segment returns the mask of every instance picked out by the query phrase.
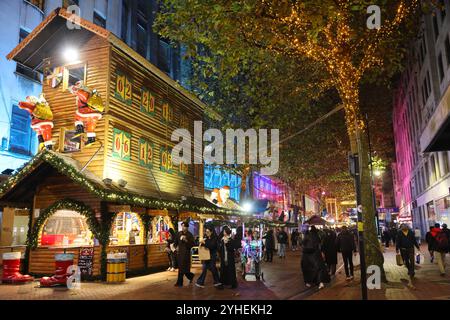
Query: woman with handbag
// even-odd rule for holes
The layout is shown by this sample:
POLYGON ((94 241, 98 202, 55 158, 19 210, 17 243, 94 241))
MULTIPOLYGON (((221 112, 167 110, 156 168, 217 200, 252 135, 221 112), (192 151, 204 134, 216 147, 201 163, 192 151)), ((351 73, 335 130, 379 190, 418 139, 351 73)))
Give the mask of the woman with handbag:
POLYGON ((304 280, 306 287, 311 287, 314 283, 314 285, 318 284, 320 289, 324 288, 324 283, 330 282, 330 277, 327 270, 322 254, 321 249, 321 240, 319 236, 318 232, 315 226, 311 226, 310 230, 306 232, 305 236, 302 243, 303 248, 303 252, 301 264, 304 280))
POLYGON ((218 239, 213 226, 209 225, 210 226, 206 226, 206 237, 200 241, 199 246, 205 248, 209 250, 209 260, 202 260, 202 272, 195 285, 198 287, 204 288, 204 284, 208 269, 212 274, 215 287, 221 289, 223 287, 219 280, 219 276, 218 271, 216 267, 217 253, 218 243, 218 239))

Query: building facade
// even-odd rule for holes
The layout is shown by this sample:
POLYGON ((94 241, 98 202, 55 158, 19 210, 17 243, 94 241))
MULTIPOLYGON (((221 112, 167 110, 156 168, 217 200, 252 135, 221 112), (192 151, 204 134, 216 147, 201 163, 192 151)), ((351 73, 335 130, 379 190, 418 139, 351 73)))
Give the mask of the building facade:
POLYGON ((119 37, 132 48, 172 78, 186 87, 189 74, 189 63, 181 59, 182 49, 171 46, 167 40, 160 37, 151 29, 158 9, 156 0, 65 0, 15 0, 13 1, 1 1, 0 6, 0 20, 3 26, 0 35, 0 139, 0 173, 7 169, 15 170, 31 159, 37 150, 35 135, 29 124, 29 114, 17 107, 18 102, 23 100, 30 95, 38 96, 42 90, 41 80, 42 75, 13 61, 7 61, 6 55, 57 7, 68 7, 72 5, 78 6, 80 17, 107 29, 119 37))
POLYGON ((450 100, 448 99, 450 80, 450 22, 449 18, 450 6, 449 1, 440 1, 444 10, 437 9, 423 16, 418 37, 411 45, 408 63, 401 77, 394 99, 393 120, 396 158, 396 162, 392 166, 394 185, 395 201, 399 211, 397 222, 406 222, 421 229, 423 236, 428 228, 436 222, 443 223, 448 223, 450 204, 449 188, 450 188, 449 148, 436 146, 436 135, 430 134, 430 130, 436 132, 441 131, 442 120, 436 120, 445 118, 441 111, 450 108, 450 100))

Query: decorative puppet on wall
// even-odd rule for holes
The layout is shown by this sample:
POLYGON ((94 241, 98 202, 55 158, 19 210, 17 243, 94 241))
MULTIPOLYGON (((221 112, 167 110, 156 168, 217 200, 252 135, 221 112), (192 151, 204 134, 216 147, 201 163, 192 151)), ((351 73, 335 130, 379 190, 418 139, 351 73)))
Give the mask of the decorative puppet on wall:
POLYGON ((104 105, 102 99, 95 89, 92 90, 83 84, 83 81, 79 81, 74 85, 73 85, 68 89, 71 93, 77 96, 77 108, 75 122, 77 137, 85 132, 87 132, 87 139, 86 145, 94 143, 96 139, 95 129, 98 121, 102 118, 102 114, 104 110, 104 105))
POLYGON ((50 107, 48 103, 45 99, 44 94, 41 94, 38 98, 34 96, 28 96, 25 102, 19 102, 19 108, 23 109, 29 112, 31 116, 31 128, 37 133, 40 145, 40 151, 44 145, 48 150, 52 150, 52 141, 53 115, 50 107))

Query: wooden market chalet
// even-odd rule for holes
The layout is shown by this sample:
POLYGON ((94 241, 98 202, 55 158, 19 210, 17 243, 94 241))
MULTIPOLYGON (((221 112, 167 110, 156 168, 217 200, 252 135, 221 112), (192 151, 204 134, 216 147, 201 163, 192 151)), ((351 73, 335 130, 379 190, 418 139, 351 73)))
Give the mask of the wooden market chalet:
POLYGON ((206 218, 223 221, 251 219, 251 215, 236 208, 221 207, 205 199, 203 181, 203 165, 172 164, 170 153, 175 143, 170 140, 171 132, 177 128, 185 128, 193 133, 194 121, 203 120, 205 105, 132 49, 112 33, 82 18, 71 20, 71 14, 62 7, 54 11, 23 40, 7 57, 44 74, 42 97, 28 98, 19 106, 31 113, 33 129, 37 132, 42 149, 32 160, 0 186, 0 205, 5 212, 20 211, 30 216, 26 247, 11 249, 24 252, 25 262, 24 272, 34 275, 51 275, 55 269, 55 253, 73 253, 75 265, 87 247, 91 259, 85 278, 106 278, 106 255, 111 252, 127 252, 127 275, 148 273, 166 268, 167 260, 165 238, 168 228, 178 229, 178 222, 188 218, 198 221, 200 235, 206 218), (69 49, 73 50, 70 60, 63 53, 69 49))

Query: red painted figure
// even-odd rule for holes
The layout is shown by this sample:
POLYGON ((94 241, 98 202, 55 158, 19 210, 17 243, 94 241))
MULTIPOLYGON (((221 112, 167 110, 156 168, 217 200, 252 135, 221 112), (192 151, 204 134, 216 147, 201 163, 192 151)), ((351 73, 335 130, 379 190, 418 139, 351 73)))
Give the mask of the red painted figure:
POLYGON ((85 86, 82 81, 79 81, 68 89, 73 94, 77 96, 77 108, 75 121, 75 125, 77 134, 87 133, 87 139, 86 145, 95 142, 96 135, 95 131, 97 123, 102 117, 102 113, 104 109, 102 101, 96 90, 92 90, 85 86))
POLYGON ((32 96, 28 96, 25 102, 19 102, 19 108, 20 108, 29 112, 32 119, 31 126, 38 136, 39 142, 44 145, 47 149, 52 150, 52 137, 53 119, 53 115, 50 107, 42 93, 39 98, 32 96))

